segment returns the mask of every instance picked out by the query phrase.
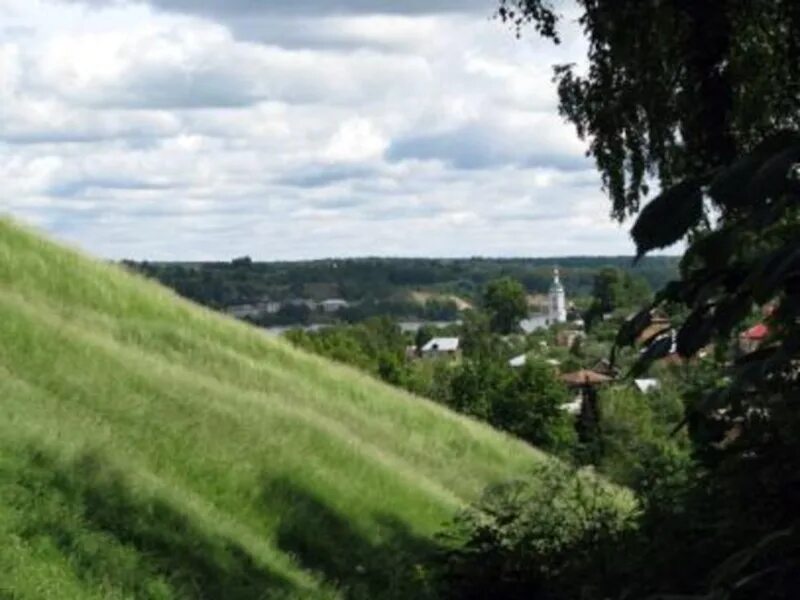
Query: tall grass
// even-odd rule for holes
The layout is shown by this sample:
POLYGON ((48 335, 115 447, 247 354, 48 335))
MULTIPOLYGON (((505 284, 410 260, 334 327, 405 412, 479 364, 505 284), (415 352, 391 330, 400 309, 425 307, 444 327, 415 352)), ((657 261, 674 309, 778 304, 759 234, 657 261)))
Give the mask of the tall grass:
POLYGON ((415 563, 434 550, 433 533, 465 503, 474 500, 486 485, 523 474, 545 457, 530 447, 432 403, 391 388, 353 370, 301 352, 254 329, 188 303, 155 284, 52 243, 8 221, 0 220, 0 538, 0 598, 410 598, 427 594, 415 563))

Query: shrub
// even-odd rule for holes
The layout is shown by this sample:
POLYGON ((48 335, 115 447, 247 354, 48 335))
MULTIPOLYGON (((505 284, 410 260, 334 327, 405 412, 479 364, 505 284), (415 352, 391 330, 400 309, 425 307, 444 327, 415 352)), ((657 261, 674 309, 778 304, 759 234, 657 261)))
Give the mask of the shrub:
POLYGON ((443 537, 455 548, 446 553, 441 564, 441 576, 445 597, 464 599, 499 598, 509 599, 538 598, 549 600, 603 597, 606 591, 613 588, 624 561, 619 548, 627 546, 621 542, 633 532, 636 511, 620 492, 602 483, 592 475, 572 469, 559 463, 550 463, 539 468, 528 481, 515 481, 489 489, 478 504, 461 513, 443 537))

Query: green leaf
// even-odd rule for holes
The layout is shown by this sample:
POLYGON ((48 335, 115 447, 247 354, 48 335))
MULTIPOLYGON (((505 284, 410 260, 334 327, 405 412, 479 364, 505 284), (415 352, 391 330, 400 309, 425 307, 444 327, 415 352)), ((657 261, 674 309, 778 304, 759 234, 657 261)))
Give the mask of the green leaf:
POLYGON ((790 147, 800 143, 800 133, 793 131, 781 131, 765 139, 748 154, 717 173, 711 182, 708 193, 715 202, 729 209, 736 209, 746 206, 751 202, 753 197, 750 192, 750 187, 756 174, 766 161, 790 147))
POLYGON ((703 197, 701 187, 702 179, 691 179, 671 187, 663 192, 644 207, 632 229, 631 234, 637 246, 637 260, 651 250, 668 246, 682 239, 690 229, 698 223, 703 213, 703 197))
POLYGON ((649 326, 652 321, 652 308, 648 306, 629 319, 622 325, 618 331, 615 343, 615 347, 623 347, 632 346, 640 334, 649 326))
POLYGON ((723 335, 728 335, 736 325, 743 321, 749 314, 753 305, 751 297, 747 295, 737 295, 724 300, 717 305, 714 315, 714 321, 716 329, 723 335))
POLYGON ((800 267, 800 243, 792 241, 765 257, 761 262, 760 268, 754 269, 748 278, 745 284, 751 288, 753 297, 755 301, 762 304, 771 300, 780 293, 782 284, 788 276, 796 274, 800 267))
POLYGON ((793 166, 800 160, 800 144, 796 144, 774 155, 763 163, 753 177, 747 189, 747 194, 750 204, 754 205, 762 202, 768 198, 775 198, 789 190, 790 182, 789 176, 793 166))
POLYGON ((654 340, 641 354, 639 358, 631 368, 628 377, 633 378, 637 377, 645 372, 653 362, 667 356, 671 353, 673 342, 671 335, 664 335, 654 340))
POLYGON ((709 343, 714 330, 714 316, 711 312, 709 306, 702 306, 692 312, 686 320, 680 329, 677 336, 677 350, 678 354, 684 357, 691 357, 699 350, 709 343))
POLYGON ((681 270, 685 271, 698 262, 702 266, 712 269, 721 269, 727 266, 735 250, 738 237, 737 232, 731 229, 719 229, 693 241, 681 260, 680 265, 681 270))
POLYGON ((656 295, 654 305, 666 302, 681 302, 685 296, 686 288, 686 282, 678 280, 674 280, 667 283, 656 295))

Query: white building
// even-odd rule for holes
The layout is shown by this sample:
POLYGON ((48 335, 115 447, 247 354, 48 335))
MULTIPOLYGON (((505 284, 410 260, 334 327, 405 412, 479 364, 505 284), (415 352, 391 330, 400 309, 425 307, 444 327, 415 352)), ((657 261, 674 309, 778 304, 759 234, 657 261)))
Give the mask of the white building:
POLYGON ((654 390, 658 390, 660 387, 660 383, 658 379, 652 378, 644 378, 640 379, 634 379, 633 382, 635 387, 641 392, 646 394, 654 390))
POLYGON ((566 322, 567 318, 565 290, 560 281, 559 274, 557 267, 554 271, 554 279, 549 291, 548 318, 549 324, 562 323, 566 322))
POLYGON ((548 326, 548 315, 541 315, 537 314, 535 315, 531 315, 523 319, 519 323, 519 327, 525 335, 529 334, 540 329, 546 329, 548 326))
POLYGON ((349 304, 346 300, 342 299, 326 299, 321 302, 319 306, 320 306, 324 313, 332 313, 337 312, 342 309, 348 308, 349 304))
POLYGON ((271 301, 266 299, 257 302, 227 306, 225 311, 238 318, 257 317, 263 314, 274 314, 280 311, 281 305, 279 302, 271 301))
POLYGON ((524 366, 527 362, 527 354, 522 354, 511 358, 508 362, 509 366, 516 368, 524 366))
POLYGON ((422 355, 425 356, 450 355, 454 355, 458 353, 460 346, 460 340, 456 337, 434 337, 425 344, 421 349, 422 355))

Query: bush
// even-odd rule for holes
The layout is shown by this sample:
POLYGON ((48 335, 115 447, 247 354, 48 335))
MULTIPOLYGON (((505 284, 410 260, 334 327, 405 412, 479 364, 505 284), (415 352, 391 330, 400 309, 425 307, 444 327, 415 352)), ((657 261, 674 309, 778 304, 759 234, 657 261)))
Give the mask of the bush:
POLYGON ((446 553, 441 562, 441 576, 445 597, 467 600, 488 598, 553 600, 583 598, 602 598, 609 589, 613 589, 624 561, 623 540, 633 532, 636 513, 632 504, 619 492, 602 483, 590 474, 582 473, 558 463, 551 463, 538 468, 529 481, 512 482, 489 489, 479 503, 460 514, 443 538, 454 548, 446 553))
POLYGON ((635 486, 639 477, 644 458, 664 454, 679 453, 688 456, 690 451, 688 439, 683 430, 672 436, 672 432, 683 418, 683 404, 677 393, 671 389, 655 390, 645 395, 629 387, 611 387, 600 392, 600 404, 602 411, 599 432, 602 451, 598 466, 603 473, 622 485, 635 486))

